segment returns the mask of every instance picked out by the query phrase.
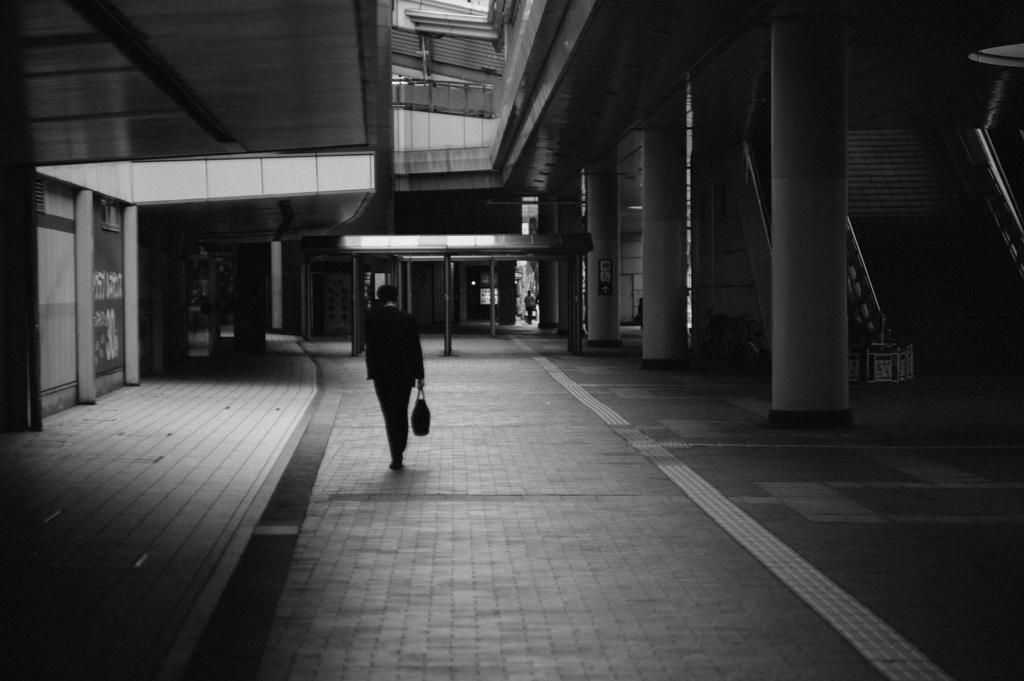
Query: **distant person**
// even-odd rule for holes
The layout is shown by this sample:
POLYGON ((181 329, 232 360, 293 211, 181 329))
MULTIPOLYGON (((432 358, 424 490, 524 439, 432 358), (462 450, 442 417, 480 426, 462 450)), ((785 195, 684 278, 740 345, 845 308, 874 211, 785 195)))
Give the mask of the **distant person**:
POLYGON ((524 305, 526 312, 526 320, 527 324, 531 324, 535 314, 537 302, 531 291, 528 291, 524 299, 524 305))
POLYGON ((367 379, 372 380, 382 410, 391 457, 390 470, 403 469, 403 455, 407 445, 409 428, 408 411, 411 391, 414 385, 419 388, 424 387, 424 367, 418 330, 413 316, 397 308, 398 290, 394 285, 385 284, 377 289, 378 308, 369 311, 366 318, 366 351, 367 379))

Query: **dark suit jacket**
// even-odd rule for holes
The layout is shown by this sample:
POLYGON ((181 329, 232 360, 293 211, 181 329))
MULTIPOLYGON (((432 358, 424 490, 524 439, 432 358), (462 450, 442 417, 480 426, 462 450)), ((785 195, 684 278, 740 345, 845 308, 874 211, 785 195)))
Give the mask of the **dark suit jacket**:
POLYGON ((368 312, 366 319, 366 352, 367 378, 414 386, 416 379, 424 379, 424 369, 419 336, 414 316, 391 306, 387 306, 368 312))

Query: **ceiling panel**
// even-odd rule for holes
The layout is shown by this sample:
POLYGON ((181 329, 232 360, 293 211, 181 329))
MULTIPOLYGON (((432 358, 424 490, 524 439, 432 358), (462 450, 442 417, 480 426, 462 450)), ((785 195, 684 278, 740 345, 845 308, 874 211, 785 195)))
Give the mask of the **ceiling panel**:
POLYGON ((51 164, 244 152, 285 151, 363 146, 367 144, 359 17, 356 0, 252 0, 242 3, 231 0, 23 0, 20 34, 27 103, 38 163, 51 164))
MULTIPOLYGON (((218 239, 268 239, 276 235, 284 220, 280 199, 267 198, 254 200, 218 201, 184 204, 140 206, 140 216, 147 224, 157 229, 181 230, 197 238, 218 239)), ((299 196, 287 198, 293 216, 281 236, 286 238, 298 235, 327 234, 331 229, 356 217, 366 205, 368 194, 361 192, 299 196)))
MULTIPOLYGON (((715 129, 711 136, 731 145, 755 130, 768 130, 770 100, 769 27, 771 10, 793 3, 696 1, 692 2, 607 0, 599 3, 567 69, 560 76, 558 87, 511 172, 509 189, 535 193, 552 193, 619 141, 675 93, 690 87, 700 122, 715 129)), ((800 2, 802 9, 846 8, 850 16, 849 117, 851 128, 920 128, 995 127, 1024 128, 1024 70, 981 65, 966 58, 969 52, 988 46, 1024 41, 1024 15, 1019 0, 995 0, 981 4, 972 0, 856 0, 844 3, 800 2)), ((685 110, 684 98, 674 102, 680 117, 685 110)))
POLYGON ((552 193, 571 180, 579 170, 616 145, 636 122, 652 114, 671 95, 684 88, 686 70, 714 49, 717 43, 732 32, 758 3, 754 0, 681 3, 671 0, 649 0, 640 4, 629 0, 606 0, 598 4, 565 72, 561 76, 554 94, 510 176, 510 184, 538 193, 552 193))
POLYGON ((358 36, 359 28, 354 0, 252 0, 242 3, 220 0, 188 0, 169 3, 164 0, 117 0, 118 7, 145 35, 155 50, 167 59, 230 133, 248 151, 352 146, 367 144, 358 36))

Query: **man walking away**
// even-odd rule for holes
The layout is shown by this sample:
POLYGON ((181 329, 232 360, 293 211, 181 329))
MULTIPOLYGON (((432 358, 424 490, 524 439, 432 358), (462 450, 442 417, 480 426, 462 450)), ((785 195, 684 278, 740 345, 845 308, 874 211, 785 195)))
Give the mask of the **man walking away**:
POLYGON ((424 385, 424 369, 420 341, 414 316, 396 308, 399 292, 395 286, 386 284, 376 290, 380 308, 368 312, 366 319, 366 349, 367 379, 372 380, 382 410, 391 456, 391 470, 400 470, 403 466, 403 455, 407 445, 409 428, 408 412, 411 390, 414 385, 421 389, 424 385))
POLYGON ((527 324, 532 324, 532 323, 536 309, 536 298, 533 296, 532 291, 529 291, 524 299, 524 304, 526 312, 526 318, 527 324))

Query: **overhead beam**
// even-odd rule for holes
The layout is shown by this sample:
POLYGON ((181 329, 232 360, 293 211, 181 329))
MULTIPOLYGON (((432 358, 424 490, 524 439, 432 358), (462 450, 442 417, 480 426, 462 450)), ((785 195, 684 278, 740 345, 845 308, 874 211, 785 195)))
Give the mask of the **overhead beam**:
POLYGON ((177 103, 190 118, 228 151, 236 153, 246 151, 241 145, 177 73, 173 67, 151 48, 143 34, 132 24, 130 20, 107 0, 68 0, 68 4, 73 8, 98 31, 105 36, 155 85, 177 103))

